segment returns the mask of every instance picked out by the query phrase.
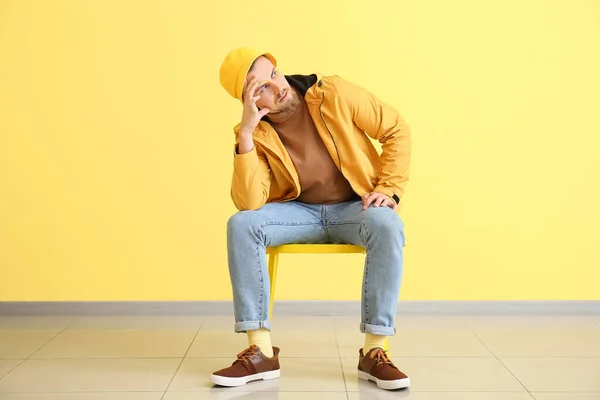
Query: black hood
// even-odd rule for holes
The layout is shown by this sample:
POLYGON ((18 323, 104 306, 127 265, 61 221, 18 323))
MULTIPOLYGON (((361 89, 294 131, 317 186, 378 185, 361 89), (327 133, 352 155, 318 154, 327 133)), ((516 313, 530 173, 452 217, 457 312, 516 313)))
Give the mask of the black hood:
POLYGON ((311 87, 316 83, 318 78, 316 74, 312 74, 310 75, 286 75, 285 77, 289 84, 293 87, 299 90, 303 97, 305 96, 307 91, 311 87))

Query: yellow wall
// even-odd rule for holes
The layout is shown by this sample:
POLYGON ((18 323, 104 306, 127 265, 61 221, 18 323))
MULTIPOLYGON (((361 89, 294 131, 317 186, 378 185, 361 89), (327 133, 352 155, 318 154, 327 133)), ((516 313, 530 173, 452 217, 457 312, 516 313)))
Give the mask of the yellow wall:
MULTIPOLYGON (((398 108, 412 128, 414 139, 412 178, 402 211, 408 238, 402 299, 600 299, 599 209, 600 205, 600 2, 592 0, 428 1, 336 1, 68 0, 1 0, 0 5, 0 300, 226 300, 231 298, 225 251, 225 223, 234 210, 228 194, 232 164, 232 126, 239 121, 241 107, 218 85, 219 62, 233 46, 246 45, 273 51, 285 73, 339 74, 363 86, 398 108)), ((282 256, 278 299, 359 299, 362 265, 360 256, 282 256)))

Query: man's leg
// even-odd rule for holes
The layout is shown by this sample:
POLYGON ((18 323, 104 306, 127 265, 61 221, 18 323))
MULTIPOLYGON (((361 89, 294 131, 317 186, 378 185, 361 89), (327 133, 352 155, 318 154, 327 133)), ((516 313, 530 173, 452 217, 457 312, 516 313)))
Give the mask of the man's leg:
POLYGON ((228 386, 238 386, 257 379, 273 379, 279 376, 278 348, 271 347, 269 314, 270 296, 270 284, 266 259, 266 248, 285 244, 308 243, 326 243, 327 236, 321 221, 321 206, 311 205, 297 202, 270 203, 255 211, 247 211, 239 212, 230 218, 227 227, 227 239, 229 268, 233 294, 236 332, 247 332, 250 347, 238 355, 238 361, 229 367, 214 373, 211 377, 212 383, 228 386))
POLYGON ((233 293, 236 333, 263 328, 270 329, 269 313, 270 295, 270 285, 266 260, 266 248, 285 244, 302 243, 324 243, 327 238, 321 219, 321 207, 295 202, 267 204, 257 211, 242 211, 231 217, 227 226, 227 239, 229 270, 233 293))
POLYGON ((362 201, 357 201, 327 206, 324 215, 324 223, 333 241, 340 243, 351 243, 366 248, 366 256, 363 280, 362 305, 362 319, 360 328, 363 333, 379 335, 391 335, 395 333, 394 323, 402 277, 404 237, 404 225, 399 216, 390 207, 370 207, 364 211, 362 201))
POLYGON ((409 378, 389 362, 386 353, 382 350, 385 337, 395 334, 395 317, 401 284, 403 264, 403 249, 405 241, 403 221, 390 207, 370 207, 364 211, 362 201, 355 201, 325 207, 323 221, 332 241, 339 243, 349 243, 367 248, 363 278, 361 330, 365 335, 365 345, 359 352, 359 378, 375 381, 379 387, 386 389, 396 389, 408 387, 410 383, 409 378))

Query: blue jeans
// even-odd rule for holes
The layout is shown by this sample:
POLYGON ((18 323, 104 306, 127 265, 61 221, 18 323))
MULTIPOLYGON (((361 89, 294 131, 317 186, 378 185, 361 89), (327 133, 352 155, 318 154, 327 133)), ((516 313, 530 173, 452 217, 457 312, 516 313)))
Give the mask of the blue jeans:
POLYGON ((241 332, 263 328, 270 330, 269 312, 270 298, 270 284, 266 259, 266 247, 290 244, 344 243, 357 245, 366 248, 366 257, 363 279, 360 332, 388 336, 395 334, 394 323, 402 276, 404 238, 404 226, 399 216, 389 207, 371 207, 364 211, 362 200, 329 205, 317 205, 298 202, 270 203, 255 211, 241 211, 231 217, 227 225, 229 271, 233 290, 235 321, 235 332, 241 332))

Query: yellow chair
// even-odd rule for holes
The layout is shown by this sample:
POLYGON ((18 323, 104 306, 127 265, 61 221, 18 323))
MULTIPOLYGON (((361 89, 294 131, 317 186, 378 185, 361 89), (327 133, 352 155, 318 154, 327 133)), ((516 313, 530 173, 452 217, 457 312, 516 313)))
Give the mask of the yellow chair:
MULTIPOLYGON (((358 246, 345 244, 289 244, 275 247, 271 247, 267 248, 267 254, 269 254, 269 262, 268 267, 270 282, 270 317, 272 321, 274 299, 275 295, 275 288, 279 258, 279 255, 283 253, 294 254, 329 254, 333 253, 338 254, 365 254, 366 252, 364 248, 358 246)), ((389 356, 389 349, 387 336, 385 340, 384 349, 389 356)))

